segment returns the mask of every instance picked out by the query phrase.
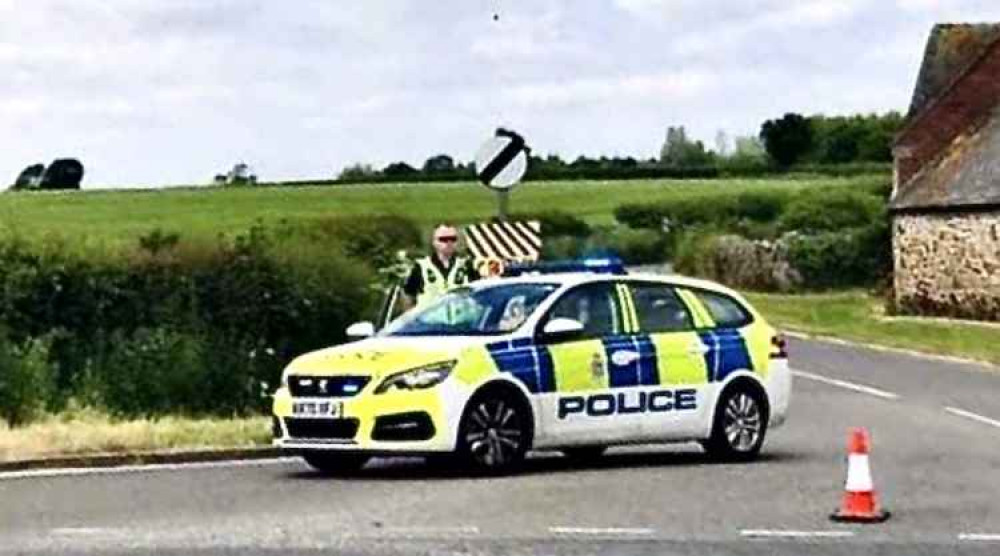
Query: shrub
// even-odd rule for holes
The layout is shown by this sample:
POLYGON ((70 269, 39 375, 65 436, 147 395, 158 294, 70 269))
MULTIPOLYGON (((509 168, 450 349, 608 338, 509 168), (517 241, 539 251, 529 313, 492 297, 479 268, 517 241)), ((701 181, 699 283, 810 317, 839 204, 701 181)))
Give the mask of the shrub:
POLYGON ((619 227, 603 233, 596 234, 587 245, 587 250, 599 250, 608 249, 616 253, 627 264, 633 265, 662 263, 668 259, 670 254, 670 243, 666 234, 651 230, 633 230, 626 228, 619 227))
POLYGON ((784 191, 763 191, 744 191, 734 196, 722 193, 693 195, 666 203, 644 204, 629 204, 618 207, 614 212, 616 220, 634 229, 649 229, 662 230, 667 224, 671 230, 687 229, 694 227, 710 227, 718 229, 729 229, 741 223, 766 223, 775 221, 783 212, 789 201, 789 193, 784 191))
POLYGON ((812 235, 793 234, 787 239, 790 263, 801 273, 810 288, 830 288, 875 285, 887 276, 891 268, 891 251, 888 224, 882 220, 878 220, 870 226, 838 232, 828 232, 812 235))
POLYGON ((775 221, 781 216, 788 204, 790 198, 788 193, 783 191, 746 191, 736 196, 732 217, 738 220, 746 220, 758 223, 767 223, 775 221))
MULTIPOLYGON (((70 398, 101 399, 119 362, 150 375, 152 366, 205 367, 204 376, 198 373, 201 391, 191 392, 174 383, 166 400, 186 411, 228 413, 252 410, 261 407, 259 382, 275 384, 282 366, 296 355, 343 341, 345 326, 362 317, 372 305, 372 273, 362 261, 346 256, 337 243, 302 236, 281 236, 259 225, 228 242, 195 245, 183 242, 153 258, 143 251, 93 260, 55 247, 51 250, 0 241, 0 310, 10 329, 10 339, 16 346, 48 334, 55 392, 47 402, 56 409, 70 398), (249 352, 274 354, 249 364, 249 352), (211 392, 210 401, 200 393, 211 392)), ((108 403, 117 413, 162 413, 166 406, 158 398, 108 403)), ((154 387, 141 382, 136 388, 154 387)))
POLYGON ((509 220, 520 221, 527 221, 536 220, 540 222, 543 236, 546 240, 551 238, 562 237, 587 238, 592 234, 591 226, 584 220, 572 214, 557 210, 531 213, 520 213, 511 215, 509 220))
POLYGON ((370 261, 376 266, 399 250, 408 249, 423 250, 430 236, 430 230, 421 230, 414 220, 399 215, 366 215, 362 216, 319 218, 296 226, 292 232, 293 236, 300 235, 312 240, 319 240, 340 246, 346 255, 370 261))
POLYGON ((780 228, 784 231, 799 231, 806 233, 843 230, 871 225, 876 221, 884 205, 879 199, 861 192, 836 189, 832 190, 811 191, 801 194, 790 203, 780 221, 780 228))
POLYGON ((49 405, 55 386, 53 372, 48 360, 49 350, 47 341, 36 339, 29 340, 20 345, 12 343, 4 336, 0 336, 0 417, 11 426, 18 426, 29 422, 43 412, 49 405))

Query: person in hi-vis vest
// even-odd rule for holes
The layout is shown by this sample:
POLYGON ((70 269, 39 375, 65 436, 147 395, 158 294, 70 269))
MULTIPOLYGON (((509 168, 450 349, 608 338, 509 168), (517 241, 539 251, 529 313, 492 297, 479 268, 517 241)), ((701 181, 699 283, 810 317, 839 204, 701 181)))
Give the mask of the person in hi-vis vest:
POLYGON ((481 277, 475 268, 471 259, 457 255, 459 235, 456 228, 448 224, 440 224, 434 230, 432 237, 432 253, 416 261, 403 285, 407 308, 423 305, 439 297, 450 288, 466 284, 481 277))

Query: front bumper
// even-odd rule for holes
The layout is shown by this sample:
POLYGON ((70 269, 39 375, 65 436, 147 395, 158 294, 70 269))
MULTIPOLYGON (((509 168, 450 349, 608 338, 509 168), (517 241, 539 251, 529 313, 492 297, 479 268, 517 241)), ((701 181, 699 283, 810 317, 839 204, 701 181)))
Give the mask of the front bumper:
POLYGON ((372 394, 370 386, 354 397, 338 398, 323 398, 322 401, 338 404, 341 410, 337 418, 300 417, 293 415, 293 404, 297 401, 321 401, 316 398, 293 398, 287 388, 280 388, 274 397, 273 410, 274 446, 290 450, 331 450, 382 453, 432 453, 453 451, 466 394, 456 381, 450 380, 442 384, 425 390, 395 391, 378 395, 372 394))

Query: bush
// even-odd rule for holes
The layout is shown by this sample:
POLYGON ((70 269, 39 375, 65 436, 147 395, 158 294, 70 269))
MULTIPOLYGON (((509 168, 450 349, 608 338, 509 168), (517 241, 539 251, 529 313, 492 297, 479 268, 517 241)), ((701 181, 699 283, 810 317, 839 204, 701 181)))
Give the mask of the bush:
POLYGON ((47 405, 57 408, 73 397, 99 400, 121 414, 154 414, 173 409, 221 414, 261 409, 260 382, 276 384, 281 367, 296 355, 344 341, 344 329, 373 306, 372 274, 366 263, 343 254, 339 243, 297 235, 281 236, 259 225, 230 241, 208 245, 182 242, 154 257, 138 246, 136 252, 92 259, 57 247, 47 248, 0 241, 0 311, 9 326, 11 342, 19 346, 48 334, 54 386, 47 405), (117 388, 152 388, 153 398, 138 398, 125 392, 106 393, 116 382, 111 373, 131 373, 117 388), (176 374, 188 377, 175 384, 149 369, 162 365, 177 368, 176 374), (273 354, 252 363, 247 359, 250 352, 273 354), (143 376, 156 376, 157 385, 141 382, 143 376), (201 385, 193 390, 184 385, 192 383, 201 385))
POLYGON ((790 263, 799 271, 810 288, 830 288, 877 285, 891 270, 891 251, 888 224, 880 220, 867 227, 837 232, 826 232, 814 235, 793 234, 787 240, 790 263))
POLYGON ((551 238, 563 237, 584 238, 589 237, 592 233, 592 228, 586 221, 572 214, 556 210, 531 213, 521 213, 510 215, 510 221, 527 221, 536 220, 540 222, 543 237, 547 240, 551 238))
POLYGON ((717 229, 730 229, 739 224, 773 222, 782 214, 789 202, 789 193, 784 191, 762 191, 744 191, 734 196, 720 193, 711 195, 701 194, 675 200, 668 203, 622 205, 615 210, 614 214, 617 221, 634 229, 644 229, 663 230, 666 224, 672 230, 681 230, 696 227, 709 227, 717 229))
POLYGON ((400 215, 364 215, 361 216, 320 218, 290 227, 286 234, 292 237, 304 237, 309 240, 325 242, 329 245, 338 245, 346 255, 369 261, 376 267, 400 250, 423 250, 427 244, 431 230, 421 230, 414 220, 400 215))
POLYGON ((885 204, 877 198, 861 192, 836 189, 833 190, 812 191, 801 194, 790 203, 780 221, 780 229, 784 231, 797 231, 808 233, 843 230, 871 225, 875 222, 885 204))
POLYGON ((632 230, 625 228, 617 228, 605 234, 597 234, 588 244, 588 250, 609 249, 618 254, 625 263, 630 265, 653 264, 661 263, 669 259, 670 253, 670 243, 666 234, 650 230, 632 230))
POLYGON ((47 342, 43 340, 29 340, 20 345, 12 343, 4 337, 0 335, 0 417, 11 426, 17 426, 29 422, 47 409, 55 387, 52 369, 48 361, 49 351, 47 342))

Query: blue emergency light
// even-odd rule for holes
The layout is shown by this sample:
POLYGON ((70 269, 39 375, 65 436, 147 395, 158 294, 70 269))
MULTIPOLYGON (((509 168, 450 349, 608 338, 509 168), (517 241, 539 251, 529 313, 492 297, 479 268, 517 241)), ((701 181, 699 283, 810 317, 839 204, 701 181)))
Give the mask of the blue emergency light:
POLYGON ((502 276, 509 277, 536 274, 550 274, 584 272, 603 274, 622 275, 627 274, 623 261, 615 255, 602 254, 598 256, 589 256, 579 259, 552 261, 545 261, 533 263, 510 263, 505 270, 502 276))

